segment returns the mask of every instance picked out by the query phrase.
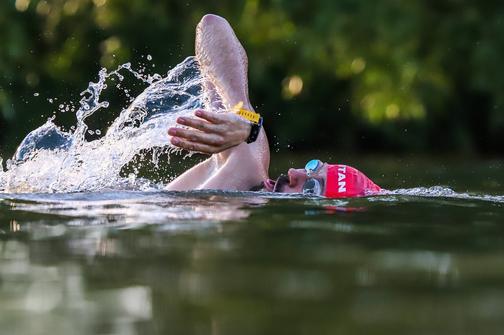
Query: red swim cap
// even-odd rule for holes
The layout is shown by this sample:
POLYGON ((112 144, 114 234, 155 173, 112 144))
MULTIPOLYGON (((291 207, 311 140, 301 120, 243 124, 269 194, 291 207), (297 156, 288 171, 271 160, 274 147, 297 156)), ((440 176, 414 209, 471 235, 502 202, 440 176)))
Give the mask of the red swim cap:
POLYGON ((352 167, 344 165, 328 165, 326 183, 325 196, 331 198, 356 197, 364 196, 374 194, 380 192, 382 189, 368 178, 363 173, 352 167))

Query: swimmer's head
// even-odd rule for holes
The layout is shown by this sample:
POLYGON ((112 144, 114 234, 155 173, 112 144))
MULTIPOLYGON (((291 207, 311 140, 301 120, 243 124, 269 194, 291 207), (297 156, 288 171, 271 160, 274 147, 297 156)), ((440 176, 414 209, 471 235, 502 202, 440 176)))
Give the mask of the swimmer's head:
POLYGON ((291 168, 286 175, 281 175, 276 181, 270 180, 264 182, 265 187, 269 192, 292 193, 298 193, 323 196, 330 198, 356 197, 369 195, 378 193, 382 189, 375 184, 361 172, 356 169, 349 166, 325 163, 318 160, 311 160, 306 165, 304 169, 297 169, 291 168))

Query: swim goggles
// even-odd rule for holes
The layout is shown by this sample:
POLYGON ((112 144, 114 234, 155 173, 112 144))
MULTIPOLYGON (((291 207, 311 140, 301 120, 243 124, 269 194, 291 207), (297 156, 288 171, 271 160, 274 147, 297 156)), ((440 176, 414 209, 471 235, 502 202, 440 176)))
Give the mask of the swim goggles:
POLYGON ((316 175, 323 165, 321 161, 317 159, 313 159, 308 162, 305 166, 305 171, 308 177, 308 178, 303 185, 302 190, 303 194, 312 195, 321 195, 322 191, 322 184, 320 180, 312 177, 314 175, 316 175))

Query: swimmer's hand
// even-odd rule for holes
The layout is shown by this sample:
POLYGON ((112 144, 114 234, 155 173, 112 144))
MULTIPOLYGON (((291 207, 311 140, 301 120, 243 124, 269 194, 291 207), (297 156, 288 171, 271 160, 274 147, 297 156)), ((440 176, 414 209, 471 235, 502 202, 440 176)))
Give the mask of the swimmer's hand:
POLYGON ((251 129, 251 125, 241 117, 233 113, 218 113, 202 110, 196 110, 194 115, 199 118, 183 117, 178 117, 177 123, 190 129, 178 128, 169 128, 168 134, 172 136, 171 141, 173 145, 183 149, 209 154, 219 153, 244 142, 249 136, 251 129))

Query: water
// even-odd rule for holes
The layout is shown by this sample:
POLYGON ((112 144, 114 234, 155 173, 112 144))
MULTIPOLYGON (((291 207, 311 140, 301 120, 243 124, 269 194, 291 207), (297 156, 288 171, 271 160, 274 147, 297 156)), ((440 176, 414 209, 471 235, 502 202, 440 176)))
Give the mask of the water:
MULTIPOLYGON (((201 78, 195 57, 190 57, 173 69, 164 77, 158 74, 144 75, 132 69, 131 64, 127 63, 110 72, 101 69, 98 82, 91 82, 86 90, 81 93, 80 106, 76 112, 76 124, 67 132, 54 123, 55 119, 51 118, 44 124, 27 135, 20 145, 12 159, 7 162, 7 171, 0 173, 0 189, 9 192, 57 192, 100 191, 106 189, 128 188, 143 189, 153 187, 150 183, 143 184, 136 179, 138 168, 134 169, 129 176, 124 176, 124 168, 137 156, 149 149, 155 164, 162 153, 171 153, 178 150, 169 145, 167 129, 175 124, 175 120, 178 116, 191 113, 196 109, 205 106, 206 97, 201 88, 201 78), (103 94, 113 83, 128 95, 128 89, 121 86, 125 73, 131 73, 140 81, 148 85, 143 93, 138 96, 129 107, 124 109, 109 127, 105 135, 97 139, 87 140, 87 134, 95 135, 95 131, 89 129, 85 119, 98 112, 103 112, 109 108, 109 102, 100 100, 103 94)), ((66 110, 62 104, 61 110, 66 110)))
MULTIPOLYGON (((0 177, 0 334, 363 334, 487 334, 500 333, 504 325, 504 195, 504 165, 502 161, 459 161, 405 158, 343 157, 338 161, 358 167, 390 192, 376 197, 337 200, 265 193, 209 191, 165 192, 160 185, 138 178, 136 171, 125 175, 124 169, 133 158, 151 147, 169 151, 166 129, 176 115, 205 104, 193 58, 187 60, 164 78, 150 77, 146 92, 137 98, 131 109, 125 109, 101 138, 88 141, 86 118, 108 105, 98 98, 110 74, 101 71, 99 83, 92 83, 83 97, 74 131, 64 131, 52 119, 29 135, 0 177)), ((324 154, 314 152, 308 156, 271 157, 273 175, 291 166, 299 166, 315 156, 325 160, 324 154)))
MULTIPOLYGON (((484 334, 499 333, 504 324, 504 199, 496 191, 501 190, 504 171, 502 163, 466 162, 465 175, 458 175, 460 164, 435 161, 406 170, 400 168, 409 162, 373 158, 373 169, 365 168, 369 175, 378 176, 383 171, 387 176, 379 178, 381 185, 405 184, 403 189, 378 197, 338 200, 246 192, 197 191, 192 192, 120 191, 41 194, 0 194, 0 328, 7 334, 237 334, 258 334, 395 333, 484 334), (467 185, 467 192, 456 186, 457 191, 440 187, 412 188, 417 173, 430 180, 450 181, 457 175, 454 185, 467 185), (400 180, 388 172, 394 170, 401 174, 400 180), (439 173, 438 167, 443 165, 447 172, 439 173), (472 170, 481 172, 470 178, 472 170), (486 189, 486 193, 471 190, 486 189)), ((355 165, 366 166, 365 159, 355 165)))

